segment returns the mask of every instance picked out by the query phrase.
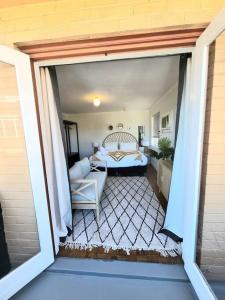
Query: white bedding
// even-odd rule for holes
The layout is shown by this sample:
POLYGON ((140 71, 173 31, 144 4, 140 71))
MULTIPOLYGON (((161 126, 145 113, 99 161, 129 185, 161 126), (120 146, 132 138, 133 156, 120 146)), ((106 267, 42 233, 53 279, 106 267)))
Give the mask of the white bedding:
POLYGON ((147 161, 148 161, 147 157, 142 153, 139 150, 138 153, 126 155, 120 160, 118 161, 114 160, 111 156, 107 154, 102 154, 99 150, 96 154, 90 157, 90 160, 99 160, 99 162, 98 165, 101 166, 101 162, 100 161, 106 161, 107 165, 107 168, 117 168, 126 167, 139 166, 143 166, 147 165, 147 161), (137 158, 138 156, 138 160, 137 158))

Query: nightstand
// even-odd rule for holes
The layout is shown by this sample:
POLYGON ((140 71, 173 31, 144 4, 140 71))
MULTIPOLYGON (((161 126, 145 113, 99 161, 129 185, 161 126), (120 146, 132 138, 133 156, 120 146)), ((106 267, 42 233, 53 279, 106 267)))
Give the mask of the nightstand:
POLYGON ((139 151, 145 154, 149 154, 149 150, 147 146, 140 146, 139 149, 139 151))
POLYGON ((160 159, 158 162, 157 180, 157 184, 159 188, 159 192, 160 192, 163 194, 167 201, 168 201, 170 187, 172 172, 172 161, 170 160, 166 160, 160 159))

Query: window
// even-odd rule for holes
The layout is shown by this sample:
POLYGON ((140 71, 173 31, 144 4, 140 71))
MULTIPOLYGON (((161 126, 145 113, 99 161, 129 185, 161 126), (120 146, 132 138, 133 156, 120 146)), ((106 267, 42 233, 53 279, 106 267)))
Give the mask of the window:
POLYGON ((173 116, 173 111, 170 112, 162 116, 161 123, 161 127, 162 131, 170 131, 172 130, 173 116))
POLYGON ((152 116, 152 128, 151 141, 151 145, 157 147, 158 147, 158 142, 160 135, 160 112, 158 112, 152 116))

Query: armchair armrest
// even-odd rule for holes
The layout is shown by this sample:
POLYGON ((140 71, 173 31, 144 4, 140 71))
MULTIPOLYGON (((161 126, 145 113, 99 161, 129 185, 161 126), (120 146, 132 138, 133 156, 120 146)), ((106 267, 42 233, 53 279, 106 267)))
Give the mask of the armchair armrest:
POLYGON ((101 167, 102 168, 104 168, 104 171, 107 172, 107 162, 103 160, 92 160, 91 163, 91 171, 94 171, 92 170, 99 172, 101 172, 101 170, 97 169, 101 167))
POLYGON ((77 179, 75 180, 70 180, 70 183, 74 184, 78 183, 82 184, 80 183, 92 183, 93 184, 97 181, 94 179, 77 179))

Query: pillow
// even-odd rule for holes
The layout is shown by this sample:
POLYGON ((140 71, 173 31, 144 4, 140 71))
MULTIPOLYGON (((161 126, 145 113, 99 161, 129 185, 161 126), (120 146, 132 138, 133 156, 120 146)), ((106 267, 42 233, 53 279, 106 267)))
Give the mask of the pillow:
POLYGON ((104 147, 100 147, 99 150, 100 151, 102 155, 107 155, 108 153, 108 152, 104 147))
POLYGON ((105 143, 105 150, 108 151, 112 151, 110 152, 114 151, 118 151, 118 142, 112 142, 110 143, 105 143))
POLYGON ((120 150, 123 151, 136 151, 137 149, 137 144, 134 142, 127 143, 123 142, 121 142, 120 145, 120 150))
POLYGON ((79 162, 75 163, 69 170, 69 174, 71 185, 72 190, 73 188, 75 189, 79 187, 80 185, 80 183, 72 183, 73 180, 76 180, 83 179, 84 176, 83 176, 81 167, 79 162))
POLYGON ((81 169, 83 177, 86 177, 90 172, 91 168, 89 160, 86 156, 85 158, 84 158, 80 161, 77 163, 80 164, 81 169))

